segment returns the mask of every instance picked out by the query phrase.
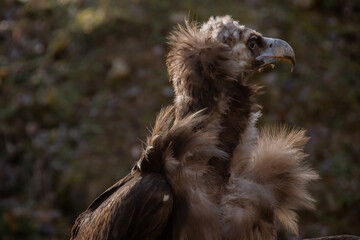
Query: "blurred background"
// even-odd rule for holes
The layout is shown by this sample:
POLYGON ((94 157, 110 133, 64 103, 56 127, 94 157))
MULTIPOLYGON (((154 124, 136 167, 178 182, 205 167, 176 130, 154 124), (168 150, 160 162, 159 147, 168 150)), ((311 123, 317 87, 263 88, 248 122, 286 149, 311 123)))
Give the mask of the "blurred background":
MULTIPOLYGON (((241 23, 257 30, 265 36, 282 38, 291 44, 295 51, 297 59, 295 71, 290 74, 290 65, 282 64, 257 76, 252 80, 265 85, 265 93, 259 99, 264 114, 259 124, 285 122, 290 125, 306 128, 311 139, 306 148, 311 163, 320 173, 322 179, 311 185, 311 191, 317 200, 317 211, 301 211, 300 224, 300 237, 312 237, 331 234, 360 234, 360 2, 337 0, 302 0, 280 1, 270 0, 224 1, 204 0, 193 1, 143 0, 0 0, 0 239, 68 239, 74 219, 103 191, 125 175, 140 155, 142 144, 161 107, 172 103, 173 95, 165 64, 167 34, 187 16, 200 22, 205 21, 212 15, 230 14, 241 23)), ((290 239, 288 233, 280 233, 281 238, 290 239)))

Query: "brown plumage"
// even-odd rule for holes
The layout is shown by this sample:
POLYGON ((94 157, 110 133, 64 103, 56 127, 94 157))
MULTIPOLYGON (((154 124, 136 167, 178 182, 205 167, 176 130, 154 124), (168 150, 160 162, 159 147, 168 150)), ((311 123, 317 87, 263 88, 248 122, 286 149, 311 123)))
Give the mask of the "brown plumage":
POLYGON ((294 65, 294 53, 289 44, 279 39, 264 38, 260 33, 240 25, 228 16, 212 18, 201 26, 187 22, 185 27, 178 27, 169 37, 170 50, 166 61, 170 78, 175 90, 174 105, 161 111, 143 154, 129 175, 110 188, 94 201, 87 210, 78 217, 72 231, 72 239, 276 239, 277 228, 282 225, 295 234, 298 233, 296 208, 313 208, 313 201, 306 189, 306 185, 319 176, 306 163, 303 148, 308 139, 303 130, 292 129, 284 127, 265 127, 258 133, 255 125, 260 113, 260 109, 255 100, 258 87, 249 83, 249 76, 280 59, 288 60, 294 65))

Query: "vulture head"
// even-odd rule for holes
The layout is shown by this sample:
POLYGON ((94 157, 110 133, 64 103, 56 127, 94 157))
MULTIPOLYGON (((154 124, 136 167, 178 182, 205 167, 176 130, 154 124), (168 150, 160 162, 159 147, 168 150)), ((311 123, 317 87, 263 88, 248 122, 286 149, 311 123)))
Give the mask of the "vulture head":
POLYGON ((266 66, 274 64, 281 60, 290 61, 293 70, 295 63, 295 55, 291 46, 286 42, 280 39, 270 38, 264 37, 256 31, 239 24, 238 22, 231 19, 231 18, 227 16, 225 17, 210 18, 210 20, 201 27, 200 31, 209 36, 214 40, 225 45, 232 54, 235 61, 238 62, 238 68, 248 73, 251 73, 262 69, 266 66))

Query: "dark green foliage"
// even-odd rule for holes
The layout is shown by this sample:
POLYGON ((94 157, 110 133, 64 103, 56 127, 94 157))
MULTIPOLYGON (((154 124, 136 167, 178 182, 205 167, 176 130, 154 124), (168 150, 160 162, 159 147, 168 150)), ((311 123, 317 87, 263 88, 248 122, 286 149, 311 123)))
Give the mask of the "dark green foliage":
POLYGON ((81 0, 5 0, 0 3, 0 239, 68 239, 74 218, 87 207, 95 197, 126 174, 141 152, 141 144, 161 107, 172 102, 172 93, 165 66, 166 34, 187 16, 204 22, 211 15, 230 14, 241 23, 257 29, 266 36, 283 38, 292 45, 298 58, 294 74, 289 73, 287 65, 279 65, 276 69, 259 75, 255 80, 265 85, 265 94, 259 98, 264 114, 260 124, 284 122, 307 129, 311 139, 307 149, 313 166, 320 171, 322 179, 312 186, 312 191, 318 202, 318 210, 314 212, 303 212, 300 221, 301 235, 306 237, 331 234, 359 234, 360 196, 360 35, 360 5, 358 1, 342 1, 338 0, 246 1, 224 0, 179 1, 81 0))

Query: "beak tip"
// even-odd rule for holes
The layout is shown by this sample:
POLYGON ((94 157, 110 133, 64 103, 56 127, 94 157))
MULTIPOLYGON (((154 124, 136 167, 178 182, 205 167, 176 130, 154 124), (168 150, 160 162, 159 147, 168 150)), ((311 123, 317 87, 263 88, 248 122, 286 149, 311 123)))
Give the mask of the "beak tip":
POLYGON ((294 57, 291 62, 291 72, 293 72, 296 65, 296 62, 294 57))
POLYGON ((294 59, 291 63, 291 72, 293 72, 295 67, 295 61, 294 59))

